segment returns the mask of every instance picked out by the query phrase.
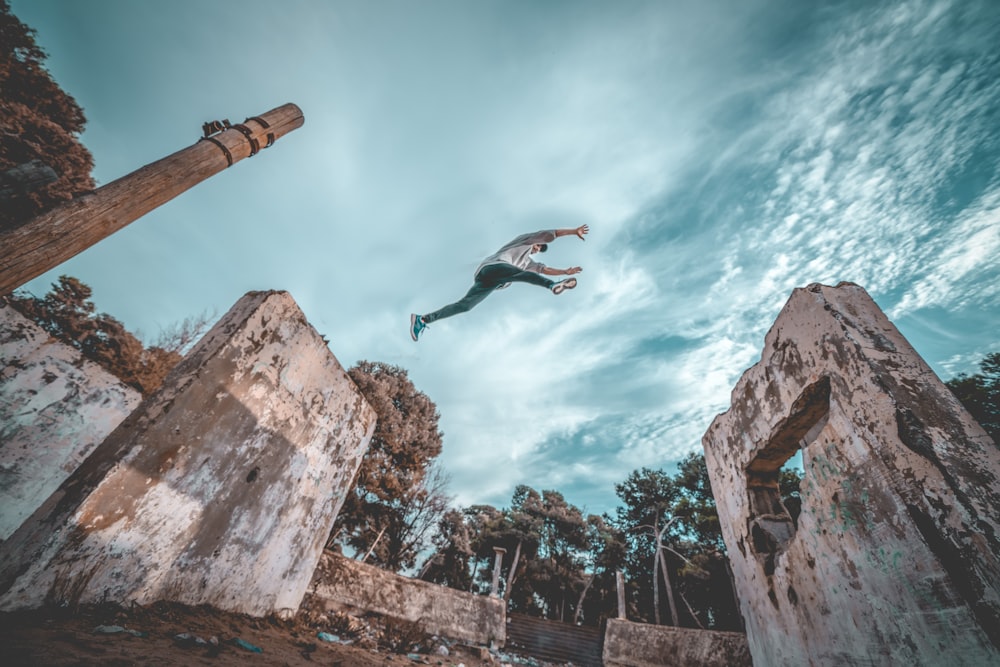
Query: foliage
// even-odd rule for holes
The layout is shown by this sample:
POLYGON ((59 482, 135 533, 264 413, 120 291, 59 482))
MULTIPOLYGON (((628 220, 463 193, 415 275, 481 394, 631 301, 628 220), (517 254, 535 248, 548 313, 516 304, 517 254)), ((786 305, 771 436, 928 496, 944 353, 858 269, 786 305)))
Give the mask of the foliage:
POLYGON ((179 362, 187 348, 196 340, 207 326, 207 316, 190 318, 161 335, 157 344, 147 347, 118 320, 104 313, 98 313, 91 299, 92 289, 74 277, 61 276, 49 292, 41 298, 22 293, 16 293, 7 298, 12 306, 55 338, 77 349, 86 358, 97 363, 124 383, 137 389, 145 396, 155 391, 172 368, 179 362))
POLYGON ((567 621, 581 621, 595 624, 613 614, 616 597, 615 574, 623 559, 624 543, 617 531, 599 516, 586 516, 556 491, 537 491, 524 484, 515 488, 509 508, 499 509, 489 505, 474 505, 451 515, 445 529, 439 531, 438 551, 424 567, 425 579, 486 595, 492 587, 496 548, 503 549, 498 588, 511 611, 567 621), (443 575, 451 569, 440 566, 437 562, 448 562, 448 552, 461 554, 467 578, 443 575), (457 535, 468 543, 453 539, 457 535))
POLYGON ((961 374, 950 380, 946 384, 972 416, 986 431, 997 445, 1000 446, 1000 352, 987 355, 980 363, 980 372, 971 376, 961 374))
POLYGON ((609 618, 617 617, 617 572, 624 570, 627 554, 626 536, 605 517, 590 514, 587 519, 588 559, 587 568, 590 574, 589 589, 583 597, 577 609, 576 621, 584 621, 593 625, 599 625, 609 618))
POLYGON ((470 567, 472 559, 475 553, 472 547, 472 534, 469 526, 461 512, 455 509, 448 509, 441 518, 437 527, 437 531, 432 540, 434 551, 427 559, 417 577, 459 590, 472 590, 473 579, 470 567))
MULTIPOLYGON (((489 505, 475 505, 466 509, 463 514, 471 536, 473 586, 472 590, 483 594, 490 593, 495 546, 504 549, 513 560, 515 552, 518 556, 518 563, 513 564, 514 572, 508 570, 506 581, 513 581, 518 570, 523 571, 523 557, 532 557, 537 551, 537 531, 525 523, 530 520, 527 516, 519 515, 513 520, 510 511, 500 510, 489 505)), ((504 590, 505 597, 509 596, 509 590, 504 590)))
MULTIPOLYGON (((659 569, 657 565, 657 535, 662 533, 662 540, 668 544, 675 544, 679 537, 680 526, 676 522, 670 523, 671 510, 680 500, 679 488, 664 471, 644 468, 631 473, 625 481, 616 485, 616 492, 623 504, 618 507, 613 522, 625 537, 626 545, 625 573, 631 589, 628 601, 630 618, 651 622, 660 622, 660 613, 666 610, 659 598, 659 569)), ((670 561, 668 568, 676 571, 678 564, 670 561)))
MULTIPOLYGON (((617 508, 613 523, 626 538, 625 570, 630 586, 629 617, 653 623, 662 616, 670 623, 691 627, 704 627, 722 630, 740 630, 741 622, 730 580, 718 515, 703 455, 693 453, 679 463, 677 474, 672 477, 661 470, 642 469, 633 472, 623 483, 616 485, 616 491, 623 504, 617 508), (670 590, 665 590, 661 568, 657 564, 657 533, 662 535, 662 553, 671 585, 670 590), (669 604, 672 595, 675 601, 672 609, 669 604), (674 608, 679 618, 672 619, 674 608)), ((798 495, 799 476, 794 470, 783 470, 780 481, 783 498, 793 505, 798 495)))
POLYGON ((417 390, 403 368, 379 362, 361 361, 348 373, 377 415, 377 424, 370 444, 359 469, 352 492, 348 496, 334 526, 328 545, 339 544, 350 546, 360 558, 385 569, 395 571, 414 566, 418 555, 429 543, 432 531, 448 510, 447 479, 440 471, 433 472, 431 465, 440 452, 442 435, 438 429, 439 414, 434 403, 423 393, 417 390))
POLYGON ((74 99, 57 85, 44 65, 46 54, 35 42, 35 31, 24 24, 12 14, 7 0, 0 0, 0 173, 36 159, 53 168, 59 179, 32 192, 4 200, 0 210, 0 229, 17 225, 44 210, 93 189, 95 184, 90 174, 93 167, 93 159, 89 151, 80 143, 78 135, 83 131, 86 121, 83 111, 74 99))
POLYGON ((507 593, 512 610, 565 620, 575 609, 577 595, 585 583, 583 573, 584 555, 587 545, 587 524, 580 510, 567 502, 559 492, 548 490, 540 493, 521 484, 515 490, 509 515, 509 524, 514 531, 523 533, 522 540, 529 539, 535 548, 532 556, 524 559, 524 573, 521 585, 507 593))
MULTIPOLYGON (((740 630, 742 623, 733 591, 716 508, 703 456, 692 454, 680 462, 674 477, 661 470, 639 469, 615 487, 622 502, 613 516, 586 516, 556 491, 538 491, 523 485, 516 487, 508 509, 479 504, 449 515, 437 532, 436 551, 423 568, 424 579, 485 595, 491 591, 496 547, 504 549, 498 585, 510 611, 594 625, 617 615, 617 571, 625 572, 629 619, 653 622, 660 618, 667 623, 724 630, 740 630), (669 594, 662 581, 664 565, 671 583, 669 594), (656 557, 658 533, 663 541, 660 556, 656 557)), ((797 497, 800 478, 794 470, 783 470, 781 478, 782 495, 790 505, 797 497)))

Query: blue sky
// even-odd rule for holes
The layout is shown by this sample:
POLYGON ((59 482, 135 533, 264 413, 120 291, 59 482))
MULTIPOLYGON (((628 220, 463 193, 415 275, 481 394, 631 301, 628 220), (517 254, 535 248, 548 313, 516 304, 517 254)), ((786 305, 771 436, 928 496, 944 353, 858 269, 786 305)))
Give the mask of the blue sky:
POLYGON ((508 504, 515 484, 562 491, 569 502, 596 514, 617 506, 613 485, 641 466, 667 469, 699 444, 741 373, 759 359, 764 335, 794 287, 850 281, 862 284, 941 377, 972 371, 983 355, 1000 349, 1000 49, 1000 4, 990 0, 850 2, 749 1, 559 2, 424 2, 12 0, 13 12, 36 30, 54 77, 84 108, 89 121, 83 140, 94 155, 101 184, 197 141, 204 121, 228 117, 233 123, 291 101, 303 108, 306 124, 263 153, 226 170, 27 286, 39 295, 63 272, 92 285, 97 306, 150 338, 174 322, 206 310, 220 316, 250 289, 288 289, 345 367, 365 358, 402 365, 440 409, 445 465, 457 503, 508 504), (470 313, 435 323, 417 344, 407 334, 409 313, 430 311, 464 295, 479 260, 522 232, 587 224, 588 240, 558 239, 543 258, 551 267, 583 266, 578 288, 559 297, 523 284, 495 294, 470 313))

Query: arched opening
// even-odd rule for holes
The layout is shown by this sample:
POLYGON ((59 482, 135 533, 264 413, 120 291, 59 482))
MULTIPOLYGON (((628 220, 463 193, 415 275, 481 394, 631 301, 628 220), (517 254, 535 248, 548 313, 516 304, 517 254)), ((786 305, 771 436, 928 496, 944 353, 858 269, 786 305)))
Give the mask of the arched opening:
POLYGON ((780 471, 787 461, 819 436, 828 421, 830 398, 830 378, 826 376, 806 387, 793 404, 788 417, 779 422, 768 441, 747 467, 747 477, 750 516, 747 522, 751 548, 761 562, 766 575, 773 575, 776 556, 783 551, 796 532, 799 507, 787 507, 782 501, 779 483, 780 471))

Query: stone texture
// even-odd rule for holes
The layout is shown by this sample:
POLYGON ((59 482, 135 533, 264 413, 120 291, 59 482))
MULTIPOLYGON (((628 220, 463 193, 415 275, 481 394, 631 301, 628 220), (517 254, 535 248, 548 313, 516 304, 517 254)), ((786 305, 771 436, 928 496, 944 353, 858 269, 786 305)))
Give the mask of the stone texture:
POLYGON ((733 390, 731 409, 716 418, 702 440, 755 665, 977 665, 1000 663, 1000 452, 860 286, 844 283, 835 287, 815 285, 795 290, 767 335, 761 361, 745 373, 733 390), (786 459, 801 449, 804 469, 800 516, 779 501, 774 477, 786 459))
POLYGON ((506 618, 503 602, 497 598, 469 594, 436 584, 408 578, 341 556, 325 553, 303 606, 333 611, 347 610, 379 613, 394 618, 417 623, 425 632, 479 645, 503 644, 506 636, 506 618))
POLYGON ((77 350, 52 338, 40 327, 0 300, 0 417, 0 540, 6 540, 82 462, 97 446, 140 403, 141 395, 93 362, 83 359, 77 350))
POLYGON ((110 600, 143 604, 162 599, 216 607, 255 615, 298 608, 321 554, 323 543, 349 489, 375 426, 375 415, 321 338, 286 292, 255 292, 240 300, 169 375, 161 389, 142 403, 0 549, 0 608, 9 609, 110 600))
POLYGON ((751 667, 752 663, 745 635, 741 633, 691 629, 638 623, 620 619, 609 619, 605 630, 603 660, 605 667, 751 667))

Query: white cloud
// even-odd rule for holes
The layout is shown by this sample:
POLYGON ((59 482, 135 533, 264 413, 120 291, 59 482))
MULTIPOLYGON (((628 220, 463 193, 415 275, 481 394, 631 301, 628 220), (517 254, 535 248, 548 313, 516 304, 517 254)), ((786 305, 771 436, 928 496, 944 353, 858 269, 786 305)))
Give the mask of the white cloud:
POLYGON ((889 312, 891 318, 900 317, 913 311, 936 306, 955 308, 996 304, 1000 288, 995 281, 983 282, 978 279, 983 273, 1000 275, 1000 189, 990 193, 988 204, 972 211, 956 222, 955 226, 946 234, 938 252, 928 258, 921 274, 905 292, 898 304, 889 312))

